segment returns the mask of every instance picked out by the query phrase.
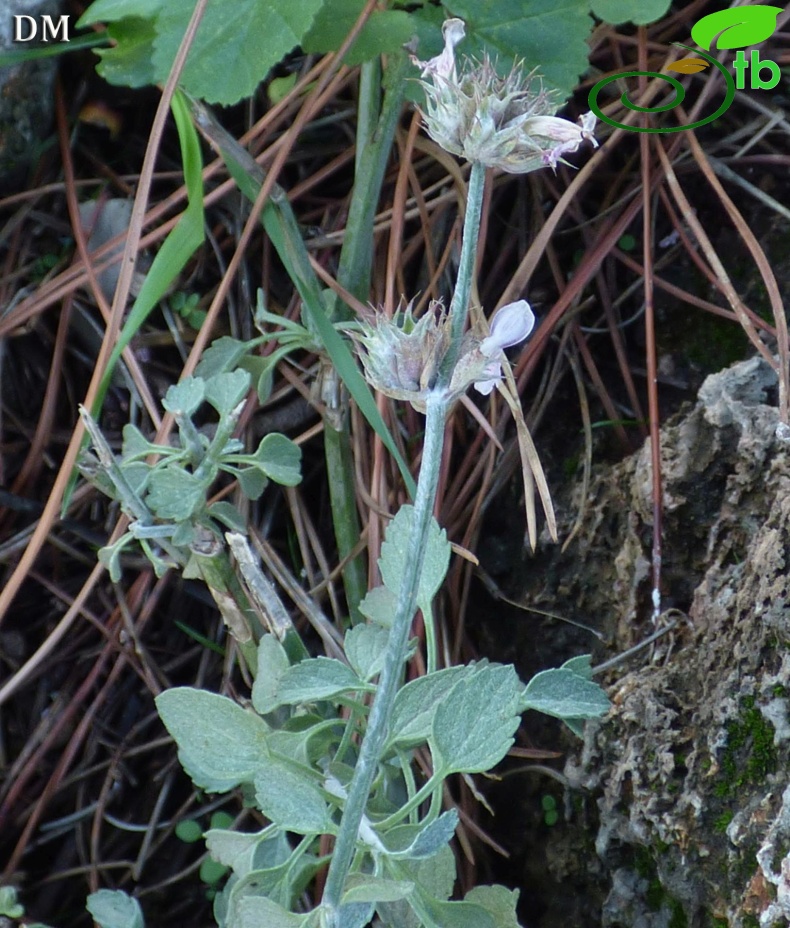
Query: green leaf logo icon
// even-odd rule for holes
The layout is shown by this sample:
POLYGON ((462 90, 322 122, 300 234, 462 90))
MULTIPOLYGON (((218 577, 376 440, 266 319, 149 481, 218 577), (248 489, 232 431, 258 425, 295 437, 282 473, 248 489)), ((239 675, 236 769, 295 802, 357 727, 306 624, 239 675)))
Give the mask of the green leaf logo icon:
POLYGON ((759 4, 728 9, 705 16, 694 25, 691 32, 692 39, 699 47, 711 50, 717 38, 716 49, 736 49, 759 43, 770 37, 776 28, 778 14, 783 9, 779 7, 759 4))

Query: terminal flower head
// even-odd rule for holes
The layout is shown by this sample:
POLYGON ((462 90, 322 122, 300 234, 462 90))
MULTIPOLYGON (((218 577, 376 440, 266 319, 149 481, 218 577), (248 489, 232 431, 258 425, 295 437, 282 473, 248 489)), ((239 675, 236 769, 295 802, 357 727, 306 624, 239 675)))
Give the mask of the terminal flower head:
POLYGON ((554 115, 558 107, 557 94, 545 90, 535 72, 525 75, 517 64, 505 79, 499 76, 488 56, 481 62, 466 59, 458 73, 455 58, 455 47, 465 35, 463 20, 447 19, 443 25, 444 49, 440 54, 426 62, 412 59, 421 68, 426 97, 426 108, 423 114, 427 132, 444 149, 471 162, 477 162, 512 173, 526 173, 549 165, 554 171, 564 155, 575 152, 585 140, 594 146, 598 144, 593 135, 596 119, 592 111, 582 116, 578 125, 554 115))
MULTIPOLYGON (((426 312, 416 321, 413 316, 411 303, 391 319, 382 312, 376 312, 353 333, 367 378, 373 387, 391 398, 409 401, 417 410, 424 410, 426 394, 436 389, 437 377, 450 344, 451 328, 449 315, 440 301, 431 301, 426 312)), ((534 326, 534 315, 527 301, 521 300, 503 307, 495 314, 488 336, 471 330, 464 335, 458 359, 445 393, 448 400, 459 398, 472 385, 486 396, 502 378, 503 350, 526 339, 534 326)))

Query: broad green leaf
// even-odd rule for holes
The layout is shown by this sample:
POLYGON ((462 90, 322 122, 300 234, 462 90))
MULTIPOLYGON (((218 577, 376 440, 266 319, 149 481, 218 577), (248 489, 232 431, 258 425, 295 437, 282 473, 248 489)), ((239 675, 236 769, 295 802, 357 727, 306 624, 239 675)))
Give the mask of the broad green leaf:
POLYGON ((137 900, 129 896, 124 891, 102 889, 88 896, 86 903, 86 908, 100 928, 144 928, 144 920, 141 908, 137 900))
POLYGON ((17 900, 17 891, 15 887, 11 886, 0 886, 0 916, 5 916, 12 919, 20 919, 24 914, 24 908, 17 900))
POLYGON ((319 657, 304 660, 288 668, 281 676, 275 697, 279 704, 292 705, 334 699, 352 691, 373 690, 371 686, 363 683, 350 667, 333 658, 319 657))
POLYGON ((491 768, 503 758, 513 743, 513 737, 519 723, 523 687, 511 665, 487 665, 476 668, 475 673, 458 681, 453 689, 436 710, 430 742, 435 768, 446 776, 449 772, 482 772, 491 768))
POLYGON ((147 440, 137 427, 128 422, 123 428, 122 458, 126 462, 135 457, 140 457, 155 453, 155 454, 172 453, 173 449, 168 446, 159 446, 147 440))
MULTIPOLYGON (((565 97, 569 96, 588 67, 589 47, 586 43, 594 24, 589 14, 589 0, 564 0, 559 4, 554 0, 531 0, 527 5, 521 0, 446 0, 444 7, 448 13, 464 20, 466 24, 466 37, 456 49, 458 55, 480 58, 485 50, 496 62, 500 73, 507 75, 515 60, 524 60, 526 71, 538 68, 547 86, 556 89, 565 97)), ((420 10, 415 16, 424 15, 420 10)), ((422 48, 419 56, 424 59, 422 48)))
POLYGON ((244 342, 228 336, 223 336, 214 341, 203 353, 195 371, 196 376, 207 379, 217 374, 236 369, 242 358, 246 356, 254 342, 244 342))
POLYGON ((256 802, 261 811, 274 823, 285 830, 301 834, 319 834, 333 829, 327 803, 317 782, 294 765, 272 756, 256 773, 254 779, 256 802))
POLYGON ((692 39, 699 47, 708 50, 714 50, 714 39, 716 49, 733 49, 742 48, 759 43, 769 38, 777 28, 777 17, 783 8, 774 6, 757 4, 735 7, 712 13, 700 19, 691 30, 692 39))
POLYGON ((590 654, 579 655, 568 660, 562 664, 561 669, 565 669, 570 670, 584 679, 588 680, 592 679, 592 668, 591 655, 590 654))
POLYGON ((264 474, 256 467, 246 467, 241 469, 235 468, 231 471, 237 478, 242 492, 244 496, 251 500, 257 500, 262 494, 268 483, 268 481, 264 474))
POLYGON ((301 480, 301 448, 285 436, 279 433, 271 433, 264 437, 254 455, 257 465, 269 478, 282 485, 289 486, 296 486, 301 480))
POLYGON ((389 729, 388 746, 414 747, 428 740, 432 730, 434 717, 441 702, 447 698, 458 681, 473 675, 475 665, 466 665, 443 669, 417 678, 409 682, 398 691, 395 700, 389 729))
MULTIPOLYGON (((287 3, 273 3, 268 0, 242 0, 233 4, 220 0, 209 0, 186 63, 180 84, 192 95, 208 101, 228 105, 252 95, 269 70, 300 42, 321 6, 323 0, 291 0, 287 3)), ((162 82, 166 79, 194 8, 193 0, 148 0, 144 3, 99 0, 81 17, 80 24, 85 25, 101 20, 115 23, 112 32, 118 44, 117 49, 104 50, 99 72, 119 84, 132 80, 136 86, 145 75, 145 69, 124 69, 126 34, 130 17, 152 19, 156 34, 149 54, 154 81, 162 82)))
POLYGON ((245 833, 222 829, 210 829, 205 835, 207 849, 214 860, 231 869, 240 877, 245 876, 251 869, 251 859, 258 842, 262 840, 261 833, 245 833))
MULTIPOLYGON (((421 895, 428 895, 437 900, 447 900, 453 891, 456 875, 456 867, 454 855, 450 847, 446 845, 432 858, 416 860, 394 860, 388 857, 382 858, 382 868, 386 875, 398 880, 410 880, 418 886, 421 895)), ((406 899, 391 903, 381 903, 375 907, 386 928, 427 928, 406 899)))
POLYGON ((251 697, 253 706, 258 713, 265 715, 271 712, 280 705, 277 695, 277 689, 284 674, 290 665, 286 652, 279 640, 273 634, 265 634, 259 642, 257 652, 257 674, 253 684, 251 697))
POLYGON ((166 521, 188 521, 205 502, 206 482, 176 465, 155 468, 150 474, 148 482, 148 491, 146 502, 159 518, 166 521))
POLYGON ((366 928, 369 924, 374 913, 374 906, 370 903, 351 903, 340 906, 337 912, 337 928, 366 928))
POLYGON ((242 401, 249 390, 251 378, 247 372, 242 370, 237 370, 216 374, 205 382, 205 398, 222 417, 229 415, 242 401))
POLYGON ((237 908, 238 916, 233 922, 233 928, 303 928, 311 917, 310 913, 299 915, 291 913, 272 900, 262 896, 254 898, 245 898, 240 901, 237 908))
MULTIPOLYGON (((343 59, 345 64, 353 66, 385 54, 397 53, 414 35, 413 17, 400 10, 374 10, 367 20, 350 50, 343 59)), ((319 11, 310 29, 301 43, 303 50, 309 53, 324 53, 338 49, 349 33, 365 4, 365 0, 329 0, 319 11)))
MULTIPOLYGON (((387 528, 379 562, 383 582, 394 594, 398 595, 404 575, 407 555, 414 545, 412 530, 414 508, 409 504, 402 506, 387 528)), ((449 563, 451 549, 444 530, 439 528, 435 520, 431 519, 428 535, 423 568, 420 578, 417 600, 418 604, 424 611, 428 611, 433 598, 443 582, 449 563)))
POLYGON ((533 709, 561 719, 599 718, 610 710, 610 703, 606 695, 599 685, 566 668, 557 668, 540 672, 530 680, 523 692, 522 710, 533 709))
POLYGON ((231 531, 241 533, 246 531, 246 522, 237 508, 230 503, 222 500, 210 505, 207 510, 207 514, 213 519, 215 519, 231 531))
POLYGON ((268 728, 262 719, 223 696, 187 687, 177 687, 162 692, 154 701, 165 726, 177 743, 180 762, 195 784, 211 792, 225 792, 243 783, 252 783, 254 774, 268 759, 268 749, 266 743, 268 728))
POLYGON ((426 928, 498 928, 491 914, 484 907, 465 901, 440 901, 426 894, 420 893, 419 906, 418 910, 425 922, 426 928))
POLYGON ((501 885, 485 885, 476 887, 466 894, 465 901, 473 903, 482 907, 491 915, 497 928, 520 928, 517 917, 516 911, 519 895, 519 890, 510 890, 501 885))
POLYGON ((166 410, 174 414, 181 414, 191 417, 203 403, 206 392, 206 382, 201 378, 192 376, 186 378, 180 382, 169 387, 163 400, 162 404, 166 410))
POLYGON ((458 815, 454 809, 444 813, 427 825, 409 825, 395 826, 382 836, 382 841, 392 857, 416 860, 433 857, 445 846, 450 843, 458 823, 458 815))
POLYGON ((414 883, 406 880, 394 880, 376 876, 372 874, 358 872, 350 874, 346 880, 341 902, 344 905, 359 903, 393 902, 408 897, 414 888, 414 883))
POLYGON ((389 637, 389 630, 378 625, 360 624, 349 629, 346 633, 344 643, 344 650, 351 665, 361 679, 367 682, 380 673, 384 662, 386 645, 389 637))
POLYGON ((631 22, 637 25, 645 25, 656 21, 665 15, 671 5, 671 0, 592 0, 592 11, 595 16, 607 23, 616 24, 631 22))
POLYGON ((391 627, 393 621, 396 604, 396 595, 384 585, 373 588, 368 592, 359 605, 360 612, 374 623, 387 629, 391 627))

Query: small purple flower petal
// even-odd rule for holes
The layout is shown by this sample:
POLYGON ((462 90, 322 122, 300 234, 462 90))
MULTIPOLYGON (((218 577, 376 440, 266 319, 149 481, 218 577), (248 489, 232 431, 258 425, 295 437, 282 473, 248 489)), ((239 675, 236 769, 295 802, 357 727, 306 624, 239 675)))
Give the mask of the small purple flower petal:
POLYGON ((444 49, 439 55, 426 62, 418 62, 422 67, 422 77, 432 74, 444 79, 455 80, 455 61, 454 48, 465 36, 465 25, 462 19, 452 18, 445 21, 442 27, 444 42, 444 49))

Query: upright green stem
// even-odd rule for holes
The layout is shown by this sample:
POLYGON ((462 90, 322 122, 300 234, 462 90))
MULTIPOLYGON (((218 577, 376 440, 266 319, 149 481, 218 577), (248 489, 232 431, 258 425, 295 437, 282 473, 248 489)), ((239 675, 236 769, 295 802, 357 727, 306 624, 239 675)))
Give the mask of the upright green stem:
POLYGON ((445 384, 449 382, 459 356, 460 347, 468 316, 471 288, 476 266, 477 248, 486 172, 485 166, 478 162, 473 162, 471 168, 463 233, 461 255, 458 276, 450 308, 451 328, 451 345, 443 361, 440 373, 440 383, 445 384))
POLYGON ((457 284, 450 307, 454 356, 443 362, 436 389, 426 394, 426 421, 422 461, 414 504, 413 518, 403 577, 387 646, 385 660, 344 809, 326 882, 322 904, 324 911, 326 928, 340 928, 339 908, 344 885, 353 859, 360 826, 385 743, 394 701, 401 679, 427 543, 428 532, 435 503, 440 471, 448 404, 444 387, 450 382, 465 326, 475 265, 486 168, 473 163, 464 225, 462 251, 457 284))
POLYGON ((396 605, 395 615, 388 640, 385 661, 368 721, 367 729, 350 785, 324 892, 323 903, 327 917, 326 928, 338 928, 338 911, 344 884, 353 858, 360 825, 385 742, 394 700, 401 678, 409 637, 412 619, 416 610, 417 595, 439 478, 447 405, 439 391, 427 395, 426 403, 426 425, 422 463, 413 512, 413 519, 403 578, 396 605))

